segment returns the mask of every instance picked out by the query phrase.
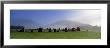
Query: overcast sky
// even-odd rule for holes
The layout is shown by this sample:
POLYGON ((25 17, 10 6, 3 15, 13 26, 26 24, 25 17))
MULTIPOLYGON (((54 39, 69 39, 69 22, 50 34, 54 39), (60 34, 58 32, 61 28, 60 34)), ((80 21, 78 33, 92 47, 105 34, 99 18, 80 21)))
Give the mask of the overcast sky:
POLYGON ((54 9, 50 10, 11 10, 10 12, 11 20, 10 18, 11 24, 20 23, 28 23, 26 22, 30 23, 34 23, 45 24, 49 24, 57 21, 64 20, 70 20, 79 22, 87 24, 94 25, 92 26, 96 25, 100 26, 100 16, 101 18, 100 14, 100 10, 86 10, 82 9, 84 10, 79 9, 81 10, 71 9, 60 9, 54 10, 56 9, 52 10, 54 9))

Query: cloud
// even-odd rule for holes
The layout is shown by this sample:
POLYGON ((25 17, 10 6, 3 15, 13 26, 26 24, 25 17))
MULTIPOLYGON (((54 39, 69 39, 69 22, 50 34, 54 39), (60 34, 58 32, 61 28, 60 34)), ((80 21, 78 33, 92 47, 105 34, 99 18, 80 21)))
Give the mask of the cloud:
POLYGON ((78 12, 74 14, 73 12, 68 18, 70 20, 79 22, 87 24, 94 25, 92 26, 96 25, 100 26, 100 10, 79 10, 78 12))

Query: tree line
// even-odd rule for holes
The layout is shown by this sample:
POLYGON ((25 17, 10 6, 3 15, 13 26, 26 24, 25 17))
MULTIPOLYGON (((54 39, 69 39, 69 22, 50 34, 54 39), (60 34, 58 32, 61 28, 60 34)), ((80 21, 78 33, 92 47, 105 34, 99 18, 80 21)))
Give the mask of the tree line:
MULTIPOLYGON (((62 29, 58 28, 60 29, 51 28, 47 28, 45 29, 41 27, 34 29, 27 29, 31 31, 29 32, 34 32, 32 31, 37 30, 39 32, 43 32, 43 30, 47 30, 47 32, 58 32, 62 31, 66 32, 71 31, 80 31, 80 27, 74 28, 75 27, 71 28, 66 28, 62 29)), ((12 26, 9 28, 14 29, 18 32, 25 32, 26 29, 22 26, 12 26)))

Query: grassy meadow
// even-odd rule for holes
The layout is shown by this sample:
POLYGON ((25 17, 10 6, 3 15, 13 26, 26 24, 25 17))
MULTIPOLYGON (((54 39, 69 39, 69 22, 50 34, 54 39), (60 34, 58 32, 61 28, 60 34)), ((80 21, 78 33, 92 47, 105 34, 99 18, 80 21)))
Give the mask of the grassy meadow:
POLYGON ((10 38, 13 39, 100 39, 101 37, 101 32, 94 32, 80 31, 79 32, 77 31, 75 32, 10 32, 10 38))

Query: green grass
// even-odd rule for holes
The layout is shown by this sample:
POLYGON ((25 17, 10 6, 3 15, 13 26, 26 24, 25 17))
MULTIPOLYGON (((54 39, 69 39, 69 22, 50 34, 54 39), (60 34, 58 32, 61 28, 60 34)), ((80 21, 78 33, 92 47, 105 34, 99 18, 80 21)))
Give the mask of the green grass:
POLYGON ((10 38, 13 39, 100 39, 101 37, 101 32, 87 32, 81 31, 79 32, 11 32, 10 34, 10 38))

